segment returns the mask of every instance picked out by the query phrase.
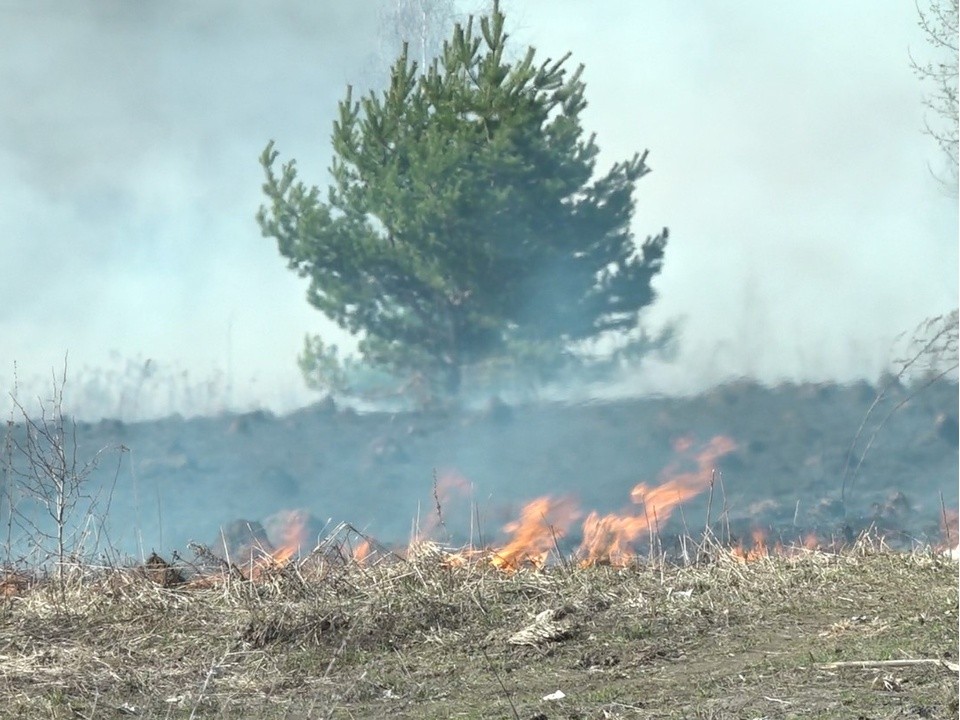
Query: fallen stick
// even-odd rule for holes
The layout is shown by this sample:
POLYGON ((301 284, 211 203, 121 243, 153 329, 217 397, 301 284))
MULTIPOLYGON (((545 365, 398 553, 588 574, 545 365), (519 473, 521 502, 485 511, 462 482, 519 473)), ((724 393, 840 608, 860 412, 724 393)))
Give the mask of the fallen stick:
POLYGON ((872 668, 903 667, 919 665, 940 665, 954 672, 960 672, 960 665, 946 660, 931 658, 924 658, 920 659, 882 660, 840 661, 820 665, 820 669, 857 668, 872 668))

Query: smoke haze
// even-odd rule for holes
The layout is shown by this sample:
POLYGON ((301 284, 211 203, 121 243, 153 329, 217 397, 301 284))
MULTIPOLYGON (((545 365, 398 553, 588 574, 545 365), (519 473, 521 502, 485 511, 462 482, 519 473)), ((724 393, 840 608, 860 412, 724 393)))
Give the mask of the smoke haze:
MULTIPOLYGON (((377 72, 379 6, 374 3, 128 3, 0 2, 0 266, 0 377, 9 388, 15 361, 22 381, 61 366, 67 351, 73 369, 114 367, 135 357, 202 378, 221 373, 224 404, 285 410, 316 399, 303 386, 295 360, 306 331, 349 345, 349 341, 305 303, 305 283, 292 274, 252 218, 261 201, 258 154, 274 138, 283 160, 296 158, 305 182, 326 185, 331 123, 348 82, 363 88, 377 72)), ((572 51, 571 66, 586 64, 586 130, 597 133, 602 168, 647 147, 653 173, 639 182, 635 231, 639 239, 669 225, 671 240, 648 320, 652 327, 682 318, 680 357, 624 382, 623 390, 687 392, 739 374, 766 381, 875 378, 889 360, 894 336, 958 304, 957 205, 933 177, 942 162, 934 142, 923 134, 923 87, 910 70, 908 52, 926 53, 912 4, 862 2, 775 6, 760 1, 691 7, 667 2, 589 4, 567 0, 503 2, 515 42, 535 45, 542 60, 572 51)))

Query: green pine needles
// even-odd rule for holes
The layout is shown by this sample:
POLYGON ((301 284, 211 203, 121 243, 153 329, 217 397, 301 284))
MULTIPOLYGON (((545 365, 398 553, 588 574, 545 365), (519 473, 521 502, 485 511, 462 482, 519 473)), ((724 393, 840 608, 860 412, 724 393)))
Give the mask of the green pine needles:
POLYGON ((507 64, 504 16, 495 2, 490 15, 481 18, 476 36, 473 21, 457 26, 441 57, 422 73, 404 51, 393 67, 389 89, 354 101, 349 87, 333 129, 332 187, 325 193, 298 180, 294 160, 274 169, 278 155, 271 141, 262 154, 267 202, 257 214, 264 235, 275 239, 290 268, 310 279, 308 301, 341 327, 359 336, 362 359, 400 377, 421 374, 452 395, 458 394, 465 368, 497 360, 553 368, 576 356, 576 348, 611 333, 622 338, 639 329, 639 311, 653 301, 652 279, 661 269, 667 229, 637 246, 631 230, 634 183, 648 172, 645 151, 597 176, 595 137, 584 138, 579 116, 585 105, 582 66, 569 75, 564 67, 569 55, 535 65, 532 47, 521 61, 507 64))

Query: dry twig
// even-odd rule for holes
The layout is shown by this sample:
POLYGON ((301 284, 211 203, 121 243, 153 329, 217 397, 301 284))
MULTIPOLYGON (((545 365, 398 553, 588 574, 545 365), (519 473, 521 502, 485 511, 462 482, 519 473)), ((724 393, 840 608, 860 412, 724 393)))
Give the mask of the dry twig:
POLYGON ((960 672, 960 665, 943 659, 929 658, 921 658, 919 659, 879 660, 845 661, 838 661, 819 665, 820 669, 861 668, 877 668, 906 667, 922 665, 933 665, 945 667, 952 672, 960 672))

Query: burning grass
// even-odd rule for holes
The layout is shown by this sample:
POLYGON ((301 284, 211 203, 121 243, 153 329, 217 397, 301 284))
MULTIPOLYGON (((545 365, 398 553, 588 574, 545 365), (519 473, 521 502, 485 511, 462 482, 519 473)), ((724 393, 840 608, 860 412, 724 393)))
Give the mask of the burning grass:
POLYGON ((499 718, 956 717, 958 676, 941 664, 828 668, 835 661, 957 660, 957 564, 933 552, 894 553, 867 541, 838 554, 798 549, 794 554, 745 556, 710 545, 699 547, 701 562, 689 566, 634 561, 627 567, 556 562, 539 569, 524 564, 505 573, 486 555, 447 551, 432 543, 418 543, 403 557, 367 546, 363 563, 342 539, 287 565, 261 566, 254 581, 238 573, 220 572, 164 587, 167 568, 71 568, 62 587, 52 578, 0 598, 0 715, 54 718, 134 716, 153 718, 298 717, 499 718), (560 689, 563 699, 544 700, 560 689))

